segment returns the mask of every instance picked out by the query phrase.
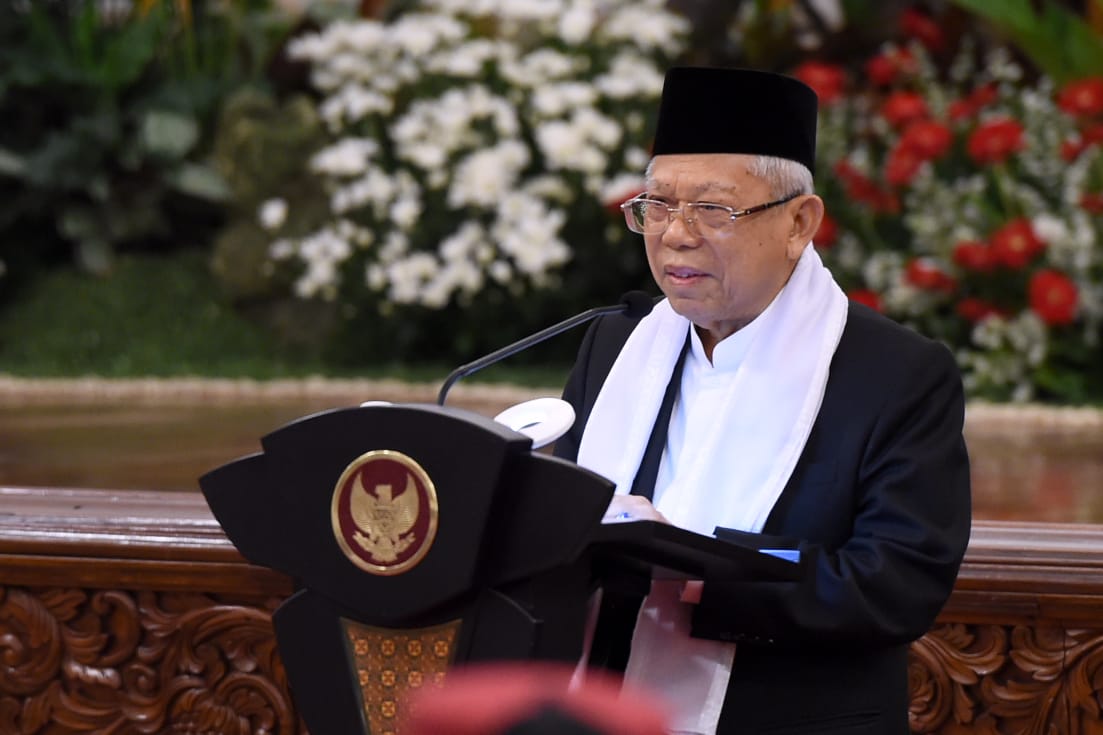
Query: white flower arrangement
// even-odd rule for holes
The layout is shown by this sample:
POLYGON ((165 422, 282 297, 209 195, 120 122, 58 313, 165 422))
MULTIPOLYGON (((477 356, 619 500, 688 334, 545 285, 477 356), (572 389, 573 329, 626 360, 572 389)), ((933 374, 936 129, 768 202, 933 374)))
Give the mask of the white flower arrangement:
MULTIPOLYGON (((258 215, 274 239, 269 258, 295 268, 294 293, 304 298, 322 298, 359 308, 369 301, 384 312, 404 304, 437 311, 453 303, 468 304, 487 288, 503 288, 515 295, 556 285, 558 276, 581 244, 564 239, 568 224, 602 211, 602 206, 640 187, 649 144, 649 121, 656 110, 665 67, 683 50, 690 28, 684 18, 667 10, 663 0, 426 0, 390 24, 372 20, 340 21, 291 42, 290 56, 310 64, 320 112, 333 141, 313 156, 310 167, 326 186, 332 220, 307 237, 289 238, 278 230, 288 214, 270 201, 258 215)), ((599 221, 590 234, 595 239, 606 237, 599 221)))

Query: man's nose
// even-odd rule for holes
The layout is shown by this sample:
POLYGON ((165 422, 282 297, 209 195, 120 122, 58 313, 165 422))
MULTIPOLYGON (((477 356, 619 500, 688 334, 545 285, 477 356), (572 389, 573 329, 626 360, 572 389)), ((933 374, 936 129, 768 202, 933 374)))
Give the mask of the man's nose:
POLYGON ((670 219, 667 228, 662 234, 662 242, 665 246, 677 249, 696 246, 699 239, 692 225, 687 222, 685 209, 681 208, 669 215, 670 219))

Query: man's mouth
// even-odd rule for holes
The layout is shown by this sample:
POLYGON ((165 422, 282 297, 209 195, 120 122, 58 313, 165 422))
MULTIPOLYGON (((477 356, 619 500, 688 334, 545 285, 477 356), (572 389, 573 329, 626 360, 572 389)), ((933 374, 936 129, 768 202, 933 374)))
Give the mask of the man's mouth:
POLYGON ((682 266, 669 266, 665 268, 666 275, 673 281, 677 283, 688 283, 704 277, 706 273, 694 268, 682 266))

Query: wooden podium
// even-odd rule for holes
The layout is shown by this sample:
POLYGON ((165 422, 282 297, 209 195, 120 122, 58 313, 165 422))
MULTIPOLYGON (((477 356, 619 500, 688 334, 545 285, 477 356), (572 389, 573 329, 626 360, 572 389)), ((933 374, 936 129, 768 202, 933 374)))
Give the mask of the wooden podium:
POLYGON ((456 663, 506 659, 549 659, 573 662, 581 658, 589 597, 598 585, 657 577, 794 579, 800 566, 741 546, 654 522, 602 525, 601 519, 615 488, 609 481, 572 463, 532 451, 530 438, 472 412, 441 406, 393 404, 338 409, 301 418, 261 438, 262 452, 238 459, 204 475, 199 481, 206 501, 230 540, 247 560, 291 575, 297 590, 272 616, 279 648, 301 716, 314 735, 398 733, 398 705, 407 689, 441 685, 448 668, 456 663))

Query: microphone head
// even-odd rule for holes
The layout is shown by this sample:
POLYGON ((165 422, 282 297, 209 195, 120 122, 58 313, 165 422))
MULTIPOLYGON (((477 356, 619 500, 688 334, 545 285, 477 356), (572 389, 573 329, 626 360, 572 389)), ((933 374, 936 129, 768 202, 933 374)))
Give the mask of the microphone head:
POLYGON ((643 291, 636 290, 625 293, 621 298, 620 302, 624 307, 624 314, 627 318, 636 320, 641 319, 649 314, 653 308, 654 304, 654 298, 650 295, 643 291))

